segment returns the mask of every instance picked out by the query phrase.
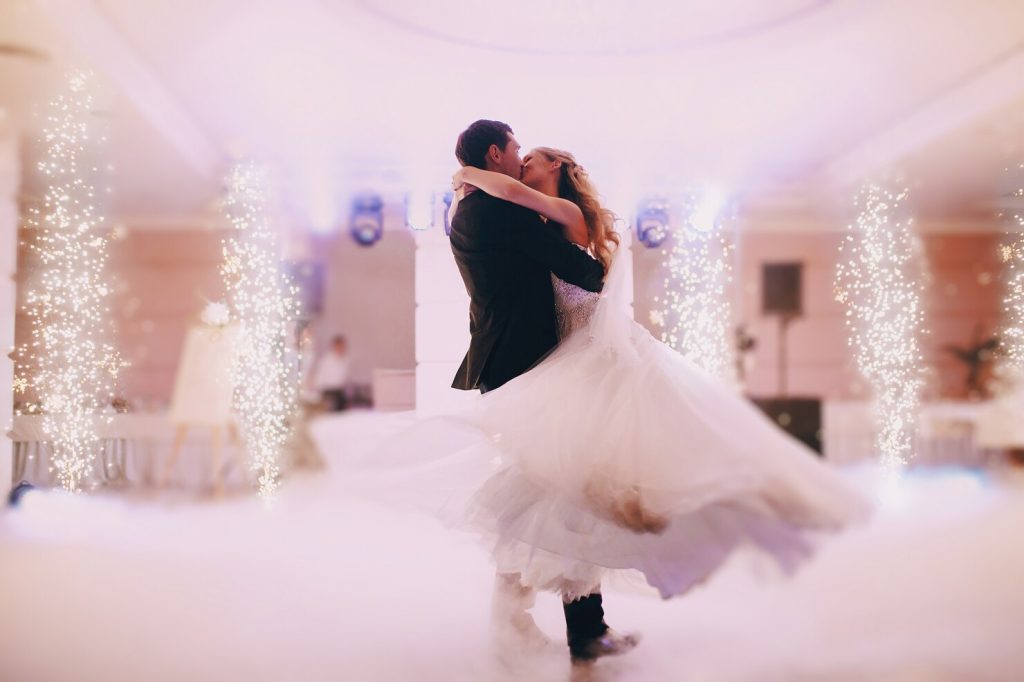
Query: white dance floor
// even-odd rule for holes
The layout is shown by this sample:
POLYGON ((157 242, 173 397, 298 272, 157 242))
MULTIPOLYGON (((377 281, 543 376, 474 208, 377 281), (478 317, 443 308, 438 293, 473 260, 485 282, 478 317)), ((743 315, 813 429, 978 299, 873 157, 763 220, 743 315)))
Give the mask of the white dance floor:
MULTIPOLYGON (((367 414, 346 417, 326 472, 291 478, 271 507, 248 497, 216 502, 29 494, 20 508, 0 515, 0 680, 250 680, 455 681, 569 680, 559 600, 540 594, 534 614, 558 645, 530 656, 497 656, 489 646, 488 609, 493 576, 486 553, 470 538, 446 530, 430 518, 389 509, 344 491, 344 464, 365 455, 377 437, 392 430, 401 418, 367 414)), ((815 560, 790 581, 781 581, 740 555, 705 586, 668 603, 622 580, 606 587, 606 609, 611 626, 643 633, 642 645, 625 657, 597 662, 587 679, 629 681, 764 682, 892 680, 902 682, 1024 680, 1024 474, 1019 470, 979 472, 951 469, 910 474, 887 498, 874 521, 827 544, 815 560)), ((871 475, 854 474, 868 486, 871 475)))

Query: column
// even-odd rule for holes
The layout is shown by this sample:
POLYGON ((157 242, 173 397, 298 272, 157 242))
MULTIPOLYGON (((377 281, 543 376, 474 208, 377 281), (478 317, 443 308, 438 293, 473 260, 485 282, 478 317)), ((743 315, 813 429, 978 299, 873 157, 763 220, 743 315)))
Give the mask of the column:
POLYGON ((18 215, 17 195, 20 179, 18 148, 16 136, 4 127, 4 122, 0 117, 0 423, 4 433, 0 441, 0 504, 4 503, 11 487, 13 468, 13 443, 5 434, 10 430, 13 412, 13 361, 10 356, 14 349, 14 331, 16 307, 16 291, 14 278, 17 267, 17 249, 18 215))
POLYGON ((469 298, 452 254, 448 238, 444 233, 443 202, 435 201, 434 223, 429 229, 416 232, 415 276, 416 322, 416 409, 421 416, 451 411, 471 406, 479 396, 478 391, 462 391, 451 388, 452 380, 469 346, 469 298))

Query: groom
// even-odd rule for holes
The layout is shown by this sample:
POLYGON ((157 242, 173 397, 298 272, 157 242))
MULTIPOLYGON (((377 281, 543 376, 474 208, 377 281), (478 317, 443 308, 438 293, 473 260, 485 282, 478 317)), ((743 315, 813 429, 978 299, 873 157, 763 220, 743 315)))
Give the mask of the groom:
MULTIPOLYGON (((557 345, 558 337, 551 274, 589 291, 598 292, 602 289, 603 267, 563 237, 559 229, 549 225, 530 210, 475 190, 461 201, 451 222, 450 244, 470 298, 471 345, 452 383, 455 389, 491 391, 529 370, 557 345)), ((459 135, 455 152, 459 163, 520 178, 522 165, 520 147, 507 123, 479 119, 459 135)), ((611 633, 604 621, 600 592, 564 604, 568 643, 574 663, 628 650, 636 640, 611 633)), ((506 617, 522 634, 540 633, 525 609, 533 605, 533 592, 520 584, 518 574, 500 574, 497 579, 495 615, 506 617)))

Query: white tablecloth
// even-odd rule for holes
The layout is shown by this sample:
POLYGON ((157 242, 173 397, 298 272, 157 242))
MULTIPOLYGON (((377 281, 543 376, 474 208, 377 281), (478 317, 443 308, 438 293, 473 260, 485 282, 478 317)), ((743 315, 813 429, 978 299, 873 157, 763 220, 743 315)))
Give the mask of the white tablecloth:
MULTIPOLYGON (((153 485, 171 449, 176 429, 165 413, 157 414, 115 414, 108 418, 96 417, 96 425, 101 444, 91 474, 84 483, 87 487, 104 486, 153 485)), ((8 436, 14 441, 13 481, 26 480, 35 485, 46 487, 56 484, 56 475, 51 469, 48 440, 43 428, 43 417, 35 415, 15 416, 8 436)), ((170 481, 171 486, 197 488, 210 481, 211 431, 207 428, 195 427, 190 429, 170 481)), ((236 464, 234 448, 242 448, 241 444, 231 444, 225 440, 223 459, 228 466, 226 480, 228 484, 248 480, 248 473, 236 464)))
MULTIPOLYGON (((988 446, 977 438, 979 424, 991 414, 991 404, 986 402, 966 402, 944 401, 923 404, 921 408, 913 441, 913 462, 921 464, 949 464, 969 466, 982 466, 1002 451, 988 446)), ((842 464, 878 458, 875 443, 876 431, 870 403, 865 401, 825 401, 823 405, 823 455, 830 460, 842 464)))

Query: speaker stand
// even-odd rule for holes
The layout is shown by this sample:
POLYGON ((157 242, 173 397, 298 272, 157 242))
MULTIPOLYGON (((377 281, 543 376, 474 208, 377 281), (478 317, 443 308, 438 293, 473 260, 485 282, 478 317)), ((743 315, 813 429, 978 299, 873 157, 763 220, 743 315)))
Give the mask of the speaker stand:
POLYGON ((793 319, 792 315, 783 314, 778 317, 779 322, 778 345, 778 396, 784 398, 788 396, 787 376, 788 374, 788 328, 793 319))

